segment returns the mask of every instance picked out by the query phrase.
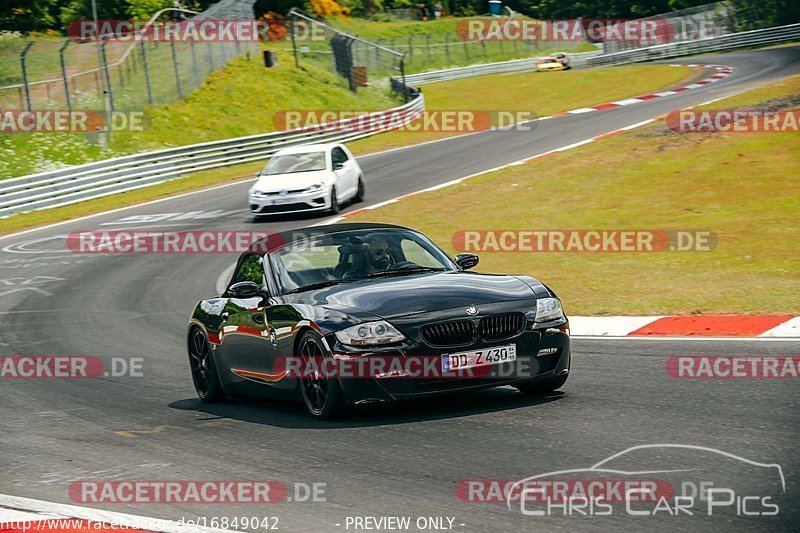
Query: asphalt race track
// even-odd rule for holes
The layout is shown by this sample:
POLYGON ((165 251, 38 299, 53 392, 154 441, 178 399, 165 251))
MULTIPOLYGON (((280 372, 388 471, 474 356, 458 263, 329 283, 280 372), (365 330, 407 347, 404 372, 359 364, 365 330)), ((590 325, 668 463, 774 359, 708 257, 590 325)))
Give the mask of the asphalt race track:
MULTIPOLYGON (((800 437, 798 411, 800 397, 796 380, 678 380, 664 373, 665 359, 675 355, 798 355, 799 342, 728 340, 573 340, 573 374, 562 391, 532 400, 505 388, 364 412, 333 423, 312 422, 300 404, 263 401, 204 406, 195 398, 185 348, 186 322, 196 300, 215 293, 221 275, 236 258, 230 255, 80 255, 65 251, 65 234, 96 229, 177 229, 280 230, 312 223, 294 216, 254 224, 245 206, 249 182, 221 187, 0 239, 0 355, 96 355, 105 359, 142 357, 142 375, 80 380, 3 380, 0 389, 0 493, 71 504, 67 491, 71 481, 86 479, 142 480, 259 479, 326 484, 326 502, 285 502, 264 508, 244 505, 106 505, 104 509, 169 519, 203 516, 266 515, 278 517, 280 528, 290 531, 346 531, 347 516, 454 516, 454 531, 654 530, 795 530, 800 516, 800 437), (712 447, 759 462, 782 465, 787 492, 777 516, 743 518, 730 515, 632 517, 621 511, 610 516, 528 517, 499 503, 463 502, 455 494, 458 481, 470 479, 517 479, 551 471, 588 467, 633 445, 671 443, 712 447)), ((753 83, 800 73, 800 46, 692 58, 681 63, 723 64, 736 68, 732 76, 705 87, 635 105, 542 121, 532 133, 493 131, 359 158, 367 178, 367 202, 354 209, 570 144, 682 108, 739 91, 753 83)), ((731 467, 722 472, 731 483, 745 483, 753 473, 731 467)))

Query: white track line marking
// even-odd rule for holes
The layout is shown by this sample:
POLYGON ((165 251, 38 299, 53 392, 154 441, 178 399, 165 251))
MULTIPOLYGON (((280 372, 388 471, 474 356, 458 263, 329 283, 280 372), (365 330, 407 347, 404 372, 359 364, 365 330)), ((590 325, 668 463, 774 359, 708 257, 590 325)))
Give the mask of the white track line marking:
POLYGON ((641 100, 637 98, 632 98, 628 99, 610 102, 613 104, 615 104, 619 106, 623 106, 630 105, 642 102, 644 100, 641 100))
POLYGON ((764 338, 787 337, 795 337, 800 338, 800 317, 795 317, 761 334, 759 337, 764 338))
POLYGON ((619 316, 603 317, 581 316, 573 316, 569 318, 571 336, 613 336, 617 337, 625 336, 651 323, 665 317, 661 316, 619 316))

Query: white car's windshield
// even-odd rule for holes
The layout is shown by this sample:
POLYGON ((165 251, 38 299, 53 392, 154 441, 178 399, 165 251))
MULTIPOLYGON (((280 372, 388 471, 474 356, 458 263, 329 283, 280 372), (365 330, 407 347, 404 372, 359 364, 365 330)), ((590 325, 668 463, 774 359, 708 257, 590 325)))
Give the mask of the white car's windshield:
POLYGON ((324 152, 311 152, 305 153, 279 155, 272 158, 266 168, 264 174, 269 175, 325 170, 326 166, 324 152))

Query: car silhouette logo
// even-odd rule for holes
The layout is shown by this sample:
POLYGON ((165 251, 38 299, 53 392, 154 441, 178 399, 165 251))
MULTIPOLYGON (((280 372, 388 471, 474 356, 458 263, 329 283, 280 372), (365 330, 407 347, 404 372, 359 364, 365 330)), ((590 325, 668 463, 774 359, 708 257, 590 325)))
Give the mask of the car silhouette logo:
POLYGON ((471 306, 467 308, 466 311, 468 315, 475 315, 478 313, 478 309, 474 306, 471 306))

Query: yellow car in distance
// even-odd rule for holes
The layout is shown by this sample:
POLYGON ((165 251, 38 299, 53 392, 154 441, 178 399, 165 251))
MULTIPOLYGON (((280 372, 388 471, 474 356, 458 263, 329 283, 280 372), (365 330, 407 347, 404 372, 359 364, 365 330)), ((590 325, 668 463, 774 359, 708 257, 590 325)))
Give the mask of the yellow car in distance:
POLYGON ((535 66, 537 72, 567 70, 569 67, 556 57, 549 56, 540 58, 536 61, 535 66))

